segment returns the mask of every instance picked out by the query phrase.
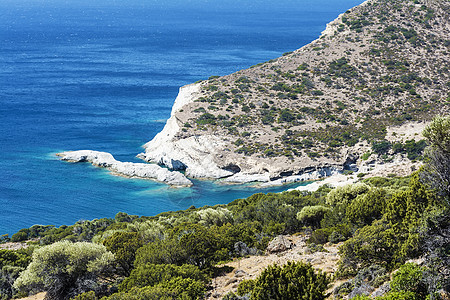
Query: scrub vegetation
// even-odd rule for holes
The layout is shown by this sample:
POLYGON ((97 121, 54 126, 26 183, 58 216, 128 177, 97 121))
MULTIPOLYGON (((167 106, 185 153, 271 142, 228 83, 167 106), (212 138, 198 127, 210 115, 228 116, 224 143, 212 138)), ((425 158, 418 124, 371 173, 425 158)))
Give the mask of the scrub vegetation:
POLYGON ((255 279, 242 281, 235 292, 227 295, 223 299, 345 299, 448 299, 450 291, 450 169, 450 109, 448 65, 450 43, 448 39, 449 0, 373 0, 347 12, 331 25, 326 35, 301 49, 285 54, 279 58, 224 77, 214 76, 203 82, 201 95, 176 116, 183 129, 180 138, 212 133, 229 142, 227 153, 258 158, 287 158, 290 164, 305 160, 321 162, 326 158, 337 161, 342 158, 341 151, 365 142, 370 147, 360 154, 367 159, 373 153, 386 158, 400 153, 411 160, 424 160, 424 167, 407 177, 368 178, 352 185, 335 188, 324 186, 314 192, 293 191, 276 194, 257 194, 222 205, 167 212, 154 216, 135 216, 119 212, 115 217, 78 222, 69 226, 36 225, 1 237, 1 242, 26 242, 28 247, 17 250, 0 250, 0 299, 9 299, 46 291, 46 299, 166 299, 203 299, 212 293, 214 278, 229 271, 222 263, 248 255, 262 255, 273 238, 281 234, 308 234, 309 249, 318 249, 326 243, 339 244, 339 269, 333 276, 314 269, 312 265, 301 262, 270 266, 255 279), (387 127, 414 121, 431 121, 436 114, 444 116, 435 118, 423 133, 425 140, 387 141, 387 127), (343 282, 327 295, 328 284, 338 281, 343 282))
POLYGON ((449 118, 437 117, 424 131, 430 145, 427 149, 427 164, 420 170, 407 177, 369 178, 357 183, 333 189, 325 186, 314 192, 291 191, 278 194, 256 194, 244 199, 238 199, 228 204, 163 213, 152 217, 141 217, 118 213, 115 218, 80 222, 70 226, 35 226, 20 231, 11 237, 3 236, 3 240, 30 240, 26 249, 0 251, 1 280, 0 291, 4 299, 46 290, 48 299, 202 299, 211 292, 214 277, 229 271, 221 263, 246 255, 262 255, 270 240, 278 235, 310 232, 308 242, 311 249, 317 248, 326 243, 341 243, 339 269, 332 277, 303 262, 293 262, 282 266, 276 265, 270 266, 255 279, 242 281, 236 292, 226 295, 223 299, 324 299, 330 282, 340 279, 346 280, 332 291, 335 300, 348 295, 362 299, 381 286, 386 287, 384 294, 376 299, 437 299, 449 291, 449 253, 450 207, 447 172, 434 157, 450 160, 448 141, 450 134, 449 118), (421 265, 406 262, 417 258, 424 259, 421 265))

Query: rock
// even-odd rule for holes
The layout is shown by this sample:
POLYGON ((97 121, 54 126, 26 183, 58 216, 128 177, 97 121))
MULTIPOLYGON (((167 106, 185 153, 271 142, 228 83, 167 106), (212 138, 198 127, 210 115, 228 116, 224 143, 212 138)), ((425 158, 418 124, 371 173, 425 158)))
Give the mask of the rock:
POLYGON ((367 296, 371 294, 374 290, 374 288, 368 284, 364 283, 363 284, 353 289, 349 294, 349 299, 351 299, 359 295, 363 295, 367 296))
POLYGON ((248 275, 248 273, 242 270, 236 270, 235 273, 235 277, 243 277, 248 275))
POLYGON ((269 253, 273 253, 282 252, 292 248, 294 245, 293 243, 288 240, 286 236, 280 235, 276 237, 268 244, 267 249, 267 250, 269 253))
POLYGON ((269 173, 255 174, 242 173, 238 173, 223 179, 221 179, 221 182, 228 183, 241 183, 260 182, 266 182, 270 181, 270 175, 269 173))
POLYGON ((105 168, 118 175, 129 177, 136 177, 146 179, 152 179, 174 186, 191 186, 192 182, 183 175, 182 173, 174 171, 170 171, 155 164, 123 162, 117 161, 110 153, 87 150, 81 150, 79 151, 69 151, 56 154, 61 160, 71 162, 88 162, 98 167, 105 168))
POLYGON ((254 255, 259 251, 255 248, 249 248, 244 242, 240 241, 234 244, 234 250, 236 255, 241 256, 252 255, 254 255))
POLYGON ((322 264, 324 262, 323 258, 319 257, 315 258, 313 258, 311 262, 311 263, 316 264, 322 264))
POLYGON ((171 115, 162 131, 155 136, 151 141, 144 145, 145 153, 138 154, 138 157, 150 162, 165 166, 172 170, 186 170, 186 175, 193 178, 205 178, 216 179, 230 176, 234 173, 220 168, 215 161, 215 157, 217 154, 214 149, 221 148, 224 144, 223 140, 217 137, 211 135, 193 136, 183 139, 178 139, 177 136, 181 129, 179 125, 175 114, 180 111, 183 106, 193 101, 195 97, 200 92, 200 84, 190 84, 180 88, 179 93, 173 105, 171 115))
POLYGON ((383 284, 373 292, 371 296, 375 298, 378 297, 380 297, 386 294, 390 291, 390 286, 389 282, 387 282, 383 284))
POLYGON ((299 175, 295 175, 286 177, 265 183, 260 186, 265 187, 280 186, 282 185, 291 183, 307 181, 316 180, 321 178, 339 174, 341 173, 341 170, 337 168, 331 167, 326 167, 324 168, 320 168, 315 171, 306 173, 299 175))

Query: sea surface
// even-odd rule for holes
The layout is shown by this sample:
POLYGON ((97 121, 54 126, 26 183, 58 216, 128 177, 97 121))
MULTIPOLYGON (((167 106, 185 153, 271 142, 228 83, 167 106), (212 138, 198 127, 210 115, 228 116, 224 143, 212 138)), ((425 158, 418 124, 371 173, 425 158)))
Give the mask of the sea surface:
POLYGON ((103 170, 87 164, 68 164, 55 159, 54 153, 69 150, 89 149, 110 152, 119 160, 140 162, 135 155, 143 151, 142 145, 153 138, 163 127, 168 117, 179 87, 215 75, 225 75, 277 57, 283 53, 297 49, 319 37, 326 24, 351 7, 360 4, 363 0, 186 0, 144 1, 107 0, 0 0, 0 234, 12 233, 35 224, 72 224, 78 220, 111 217, 118 212, 141 215, 153 215, 166 211, 224 203, 259 192, 278 192, 288 187, 260 190, 248 185, 225 186, 206 181, 196 181, 193 188, 174 189, 153 181, 116 177, 103 170))

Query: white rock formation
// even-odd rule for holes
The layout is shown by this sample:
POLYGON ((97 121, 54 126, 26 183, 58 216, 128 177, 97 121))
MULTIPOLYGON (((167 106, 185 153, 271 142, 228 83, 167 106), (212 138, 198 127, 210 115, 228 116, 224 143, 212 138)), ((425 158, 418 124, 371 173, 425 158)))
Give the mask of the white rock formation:
POLYGON ((177 139, 176 135, 181 129, 175 114, 182 109, 183 106, 193 101, 199 92, 200 84, 193 84, 181 87, 172 109, 171 115, 162 131, 155 136, 151 141, 144 145, 145 151, 137 156, 147 161, 167 166, 169 169, 178 170, 186 169, 186 176, 193 178, 204 178, 217 179, 233 175, 233 172, 219 168, 215 162, 214 157, 218 155, 218 150, 223 148, 224 142, 220 139, 212 135, 193 136, 185 139, 177 139))
POLYGON ((267 182, 261 185, 262 187, 266 187, 279 186, 286 184, 299 182, 317 180, 326 177, 341 174, 341 170, 340 170, 336 168, 324 168, 311 172, 309 172, 299 175, 288 176, 280 179, 267 182))
POLYGON ((139 163, 123 162, 117 161, 110 153, 87 150, 81 150, 79 151, 69 151, 56 154, 61 160, 71 162, 88 162, 96 166, 108 169, 115 174, 128 177, 136 177, 146 179, 152 179, 174 186, 191 186, 192 182, 181 173, 176 171, 171 171, 165 168, 163 168, 155 164, 139 163))
POLYGON ((270 180, 270 173, 265 172, 267 173, 246 174, 248 173, 237 173, 229 177, 220 180, 220 182, 227 183, 232 183, 239 184, 253 182, 269 182, 270 180))

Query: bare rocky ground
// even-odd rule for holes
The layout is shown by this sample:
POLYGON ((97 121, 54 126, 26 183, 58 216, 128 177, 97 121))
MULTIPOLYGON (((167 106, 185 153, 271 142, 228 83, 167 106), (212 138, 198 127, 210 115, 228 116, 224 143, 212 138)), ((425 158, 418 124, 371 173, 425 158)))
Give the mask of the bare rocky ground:
POLYGON ((9 242, 1 244, 0 245, 0 250, 16 250, 23 249, 28 247, 27 241, 25 242, 9 242))
MULTIPOLYGON (((240 282, 246 279, 256 279, 262 271, 270 265, 276 264, 283 265, 290 261, 295 262, 301 261, 309 263, 316 269, 324 271, 329 275, 333 275, 337 269, 337 264, 340 258, 338 254, 338 248, 339 244, 331 245, 328 244, 324 246, 327 252, 320 252, 310 253, 306 245, 307 237, 301 235, 293 236, 285 236, 284 238, 292 243, 292 248, 278 253, 267 253, 264 255, 241 258, 225 264, 223 266, 233 267, 233 271, 215 278, 212 283, 213 289, 207 296, 207 300, 218 299, 222 299, 228 292, 236 292, 240 282)), ((329 291, 331 291, 337 283, 331 286, 329 291)))
POLYGON ((42 300, 44 299, 46 294, 45 292, 42 292, 37 294, 29 296, 28 297, 19 299, 20 300, 42 300))

